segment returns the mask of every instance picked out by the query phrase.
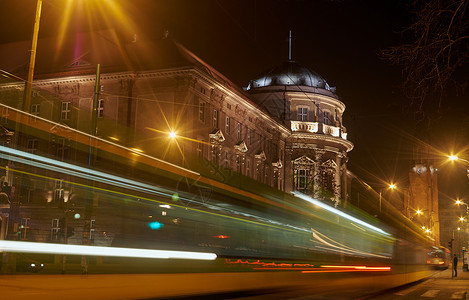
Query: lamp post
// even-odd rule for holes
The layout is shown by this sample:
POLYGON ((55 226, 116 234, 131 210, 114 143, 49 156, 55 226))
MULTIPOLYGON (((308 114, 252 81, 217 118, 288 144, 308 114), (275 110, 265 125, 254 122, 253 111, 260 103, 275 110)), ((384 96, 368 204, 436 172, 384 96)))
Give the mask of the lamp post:
MULTIPOLYGON (((379 211, 381 214, 382 208, 382 195, 383 189, 381 189, 379 193, 379 211)), ((389 189, 393 190, 397 188, 397 187, 394 183, 390 183, 392 184, 389 184, 388 189, 389 189)))
POLYGON ((37 0, 36 12, 35 17, 32 40, 32 44, 30 52, 30 60, 28 72, 28 76, 27 80, 25 84, 23 104, 23 110, 29 113, 31 102, 31 93, 34 74, 35 63, 39 29, 41 13, 42 9, 42 0, 37 0))

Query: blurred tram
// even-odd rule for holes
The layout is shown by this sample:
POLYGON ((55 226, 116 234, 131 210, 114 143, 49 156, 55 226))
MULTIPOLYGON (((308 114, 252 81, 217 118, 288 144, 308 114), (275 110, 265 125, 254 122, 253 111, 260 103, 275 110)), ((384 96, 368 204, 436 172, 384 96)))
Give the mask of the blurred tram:
MULTIPOLYGON (((29 241, 49 245, 52 238, 55 245, 64 244, 56 254, 76 256, 89 255, 86 272, 92 274, 123 273, 145 273, 157 276, 162 284, 159 296, 228 292, 237 290, 315 285, 330 288, 353 286, 371 290, 391 288, 430 276, 432 263, 428 263, 429 251, 435 259, 441 255, 440 249, 431 250, 431 242, 416 225, 383 200, 382 208, 377 212, 375 192, 358 179, 352 182, 351 195, 359 194, 361 203, 370 209, 368 213, 349 203, 337 208, 307 195, 296 192, 288 194, 249 180, 241 175, 234 174, 226 182, 148 156, 117 144, 66 128, 67 138, 76 142, 79 152, 76 157, 92 158, 88 152, 92 138, 97 162, 93 166, 61 161, 0 145, 0 159, 9 162, 8 172, 21 179, 23 189, 35 195, 39 201, 27 204, 31 214, 35 214, 34 207, 44 216, 42 201, 47 200, 46 207, 56 215, 52 220, 63 220, 65 230, 51 231, 49 218, 42 224, 38 221, 30 225, 29 241), (143 250, 172 251, 178 255, 186 253, 210 254, 217 259, 198 261, 195 257, 185 257, 191 261, 170 258, 157 260, 138 256, 143 250), (80 249, 96 250, 98 246, 108 249, 100 254, 80 253, 80 249), (94 237, 85 244, 83 238, 91 229, 94 237), (209 276, 212 280, 210 285, 199 283, 209 276), (170 283, 166 274, 178 275, 170 283), (72 248, 67 245, 91 245, 72 248), (179 280, 184 280, 184 285, 176 284, 179 280)), ((72 257, 62 260, 55 258, 44 264, 44 272, 80 272, 80 261, 72 257)), ((10 244, 0 240, 0 250, 15 252, 38 252, 38 247, 25 250, 25 244, 10 244)), ((35 124, 37 130, 47 121, 38 119, 35 124)), ((20 219, 27 212, 19 210, 17 214, 20 219)))
POLYGON ((449 267, 451 259, 451 253, 449 249, 440 246, 440 247, 433 246, 428 254, 428 258, 427 263, 433 267, 433 268, 438 270, 441 269, 446 269, 449 267))

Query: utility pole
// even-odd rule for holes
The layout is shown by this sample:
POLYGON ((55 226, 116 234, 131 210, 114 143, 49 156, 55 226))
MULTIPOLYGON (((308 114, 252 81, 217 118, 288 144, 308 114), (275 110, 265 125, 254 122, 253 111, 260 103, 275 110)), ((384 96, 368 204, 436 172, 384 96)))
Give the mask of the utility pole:
MULTIPOLYGON (((94 165, 95 161, 96 151, 96 145, 92 144, 97 144, 94 138, 97 134, 97 127, 98 107, 100 87, 100 64, 98 64, 96 73, 95 88, 92 106, 91 124, 90 133, 91 134, 89 147, 88 168, 90 168, 94 165)), ((94 201, 93 200, 95 191, 91 190, 85 200, 84 222, 83 237, 83 245, 89 245, 91 242, 91 230, 91 219, 93 212, 94 201)), ((88 272, 88 266, 87 257, 83 255, 81 262, 82 273, 85 274, 88 272)), ((87 183, 88 187, 94 186, 94 182, 93 184, 88 184, 87 183)))

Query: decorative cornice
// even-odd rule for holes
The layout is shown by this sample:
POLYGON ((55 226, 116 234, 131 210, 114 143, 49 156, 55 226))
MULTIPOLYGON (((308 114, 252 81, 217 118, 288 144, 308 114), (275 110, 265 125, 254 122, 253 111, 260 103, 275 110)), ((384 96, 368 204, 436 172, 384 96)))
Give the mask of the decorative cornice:
MULTIPOLYGON (((350 152, 353 149, 354 145, 353 143, 347 140, 337 137, 321 134, 309 133, 293 132, 290 138, 289 137, 290 141, 294 141, 296 139, 301 139, 315 141, 323 141, 341 145, 346 148, 346 152, 350 152)), ((303 142, 307 144, 309 142, 303 142)))

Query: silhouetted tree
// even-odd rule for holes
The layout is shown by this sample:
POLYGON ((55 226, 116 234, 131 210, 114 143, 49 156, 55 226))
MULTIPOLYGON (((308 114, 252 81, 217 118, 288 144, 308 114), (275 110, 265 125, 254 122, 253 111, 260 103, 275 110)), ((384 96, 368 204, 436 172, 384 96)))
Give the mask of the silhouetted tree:
POLYGON ((430 106, 438 111, 449 87, 455 89, 459 92, 463 92, 468 85, 467 78, 461 81, 457 79, 456 72, 466 66, 469 60, 469 18, 468 14, 469 0, 414 0, 413 7, 415 16, 414 23, 404 30, 404 34, 411 34, 411 42, 386 49, 382 51, 383 56, 394 64, 402 66, 403 70, 404 88, 406 94, 411 100, 411 104, 421 118, 425 118, 424 107, 425 102, 429 99, 436 100, 430 106))

